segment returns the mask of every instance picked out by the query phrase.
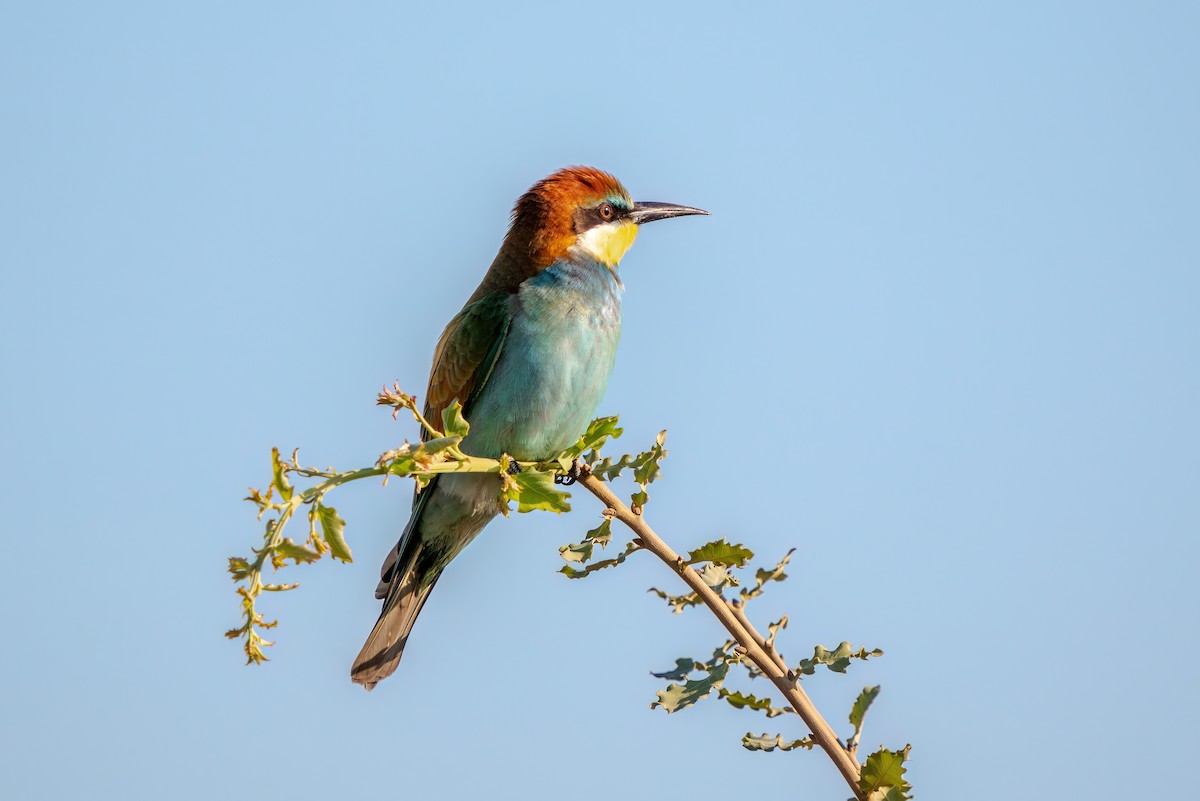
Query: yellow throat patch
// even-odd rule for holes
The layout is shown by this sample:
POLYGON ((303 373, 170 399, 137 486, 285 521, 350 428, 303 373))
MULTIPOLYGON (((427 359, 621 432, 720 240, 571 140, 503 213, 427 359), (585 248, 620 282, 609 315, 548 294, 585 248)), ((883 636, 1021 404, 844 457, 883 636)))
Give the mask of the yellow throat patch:
POLYGON ((624 220, 595 226, 579 237, 578 246, 610 268, 615 268, 636 238, 638 230, 637 224, 624 220))

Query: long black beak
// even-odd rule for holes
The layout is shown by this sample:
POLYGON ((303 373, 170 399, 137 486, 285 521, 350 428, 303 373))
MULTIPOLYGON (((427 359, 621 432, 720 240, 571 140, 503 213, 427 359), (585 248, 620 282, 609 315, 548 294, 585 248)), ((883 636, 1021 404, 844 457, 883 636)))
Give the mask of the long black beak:
POLYGON ((660 202, 643 202, 635 202, 633 211, 628 215, 628 219, 639 225, 659 220, 690 215, 709 215, 707 211, 696 208, 660 202))

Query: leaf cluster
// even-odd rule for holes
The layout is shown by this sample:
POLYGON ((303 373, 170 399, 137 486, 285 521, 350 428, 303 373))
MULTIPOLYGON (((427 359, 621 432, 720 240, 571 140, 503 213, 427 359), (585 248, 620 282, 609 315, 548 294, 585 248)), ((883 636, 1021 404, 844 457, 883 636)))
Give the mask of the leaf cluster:
POLYGON ((344 536, 345 522, 334 508, 322 502, 329 487, 324 484, 298 494, 287 476, 291 473, 312 476, 332 476, 334 472, 301 467, 298 461, 298 452, 294 451, 290 461, 281 458, 278 448, 273 448, 271 456, 272 478, 265 493, 251 487, 248 499, 257 506, 259 521, 266 515, 262 546, 252 550, 252 557, 229 557, 228 569, 235 582, 242 582, 236 590, 241 599, 243 624, 226 632, 227 639, 242 639, 247 662, 257 664, 267 660, 263 649, 274 643, 261 635, 260 631, 276 627, 278 621, 267 621, 256 607, 256 600, 262 592, 276 592, 294 590, 299 584, 268 583, 263 580, 263 573, 268 563, 274 571, 284 567, 289 560, 296 565, 313 563, 326 553, 344 562, 352 562, 352 555, 344 536), (309 532, 304 544, 283 536, 284 526, 303 505, 308 507, 309 532))
MULTIPOLYGON (((402 410, 408 410, 421 428, 422 440, 414 445, 407 441, 377 457, 373 467, 347 471, 302 466, 295 450, 290 460, 281 457, 278 448, 271 449, 271 477, 265 492, 251 487, 247 500, 255 505, 264 528, 260 547, 251 549, 251 556, 229 557, 228 569, 237 586, 242 616, 241 625, 226 632, 228 639, 241 639, 248 663, 258 664, 268 660, 263 649, 274 644, 261 633, 276 626, 278 621, 267 620, 256 607, 261 593, 294 590, 299 583, 270 583, 263 578, 269 566, 272 572, 291 565, 312 564, 327 554, 345 563, 353 559, 345 537, 345 522, 335 508, 324 501, 327 494, 341 484, 372 477, 382 478, 385 486, 391 476, 412 478, 420 491, 442 472, 488 472, 497 475, 497 505, 507 515, 513 502, 520 513, 541 510, 561 513, 570 510, 569 494, 556 488, 553 479, 562 457, 542 463, 519 463, 506 455, 497 460, 470 456, 461 447, 471 430, 457 401, 444 410, 439 429, 422 416, 415 397, 402 392, 397 385, 380 392, 376 403, 393 409, 393 418, 402 410), (309 531, 303 543, 283 535, 286 528, 295 516, 302 513, 308 517, 309 531), (294 481, 313 482, 300 491, 294 481)), ((587 435, 572 450, 579 452, 601 446, 611 436, 620 435, 614 418, 594 422, 587 435)))
POLYGON ((612 538, 611 527, 611 517, 606 515, 601 523, 595 528, 587 532, 580 543, 566 545, 559 548, 560 556, 568 562, 583 566, 574 568, 571 564, 563 565, 559 572, 573 579, 585 578, 595 572, 622 564, 628 557, 642 548, 635 539, 631 541, 614 557, 587 564, 593 557, 595 546, 599 545, 601 549, 606 548, 612 538))
MULTIPOLYGON (((651 483, 661 476, 661 462, 668 453, 665 447, 666 430, 657 435, 654 445, 649 449, 635 456, 626 454, 614 459, 610 457, 600 458, 598 448, 593 448, 581 457, 592 474, 606 482, 612 482, 627 470, 632 469, 634 480, 638 485, 638 489, 631 497, 631 505, 634 513, 641 514, 649 500, 648 488, 651 483)), ((622 429, 615 428, 616 417, 600 419, 593 423, 612 421, 613 437, 619 436, 622 429)))
MULTIPOLYGON (((764 674, 752 661, 741 657, 732 640, 716 650, 706 663, 679 657, 673 669, 651 675, 671 681, 650 706, 670 713, 682 710, 713 694, 735 708, 763 714, 770 720, 796 712, 787 702, 777 707, 770 698, 726 686, 736 665, 742 666, 751 680, 764 674)), ((707 543, 691 552, 678 564, 679 570, 698 566, 701 579, 719 594, 724 587, 739 584, 732 571, 743 569, 755 556, 749 548, 723 539, 707 543)), ((862 768, 860 790, 862 797, 879 801, 896 801, 907 797, 911 788, 903 778, 903 762, 908 752, 882 749, 872 754, 862 768)), ((845 673, 854 660, 865 660, 883 655, 882 649, 855 648, 847 641, 830 650, 821 645, 814 646, 812 658, 803 659, 787 675, 796 682, 814 674, 821 664, 834 673, 845 673)), ((770 583, 786 580, 785 568, 794 553, 794 548, 773 566, 755 570, 753 586, 742 587, 736 600, 726 602, 744 620, 746 604, 760 597, 770 583)), ((790 740, 781 735, 747 733, 742 739, 742 746, 751 751, 811 750, 815 744, 811 736, 790 740)), ((843 747, 853 756, 859 743, 868 710, 880 693, 879 685, 862 689, 847 715, 854 732, 843 747)), ((767 626, 768 635, 758 644, 782 665, 785 661, 775 646, 779 633, 789 625, 787 615, 767 626)), ((653 587, 652 591, 676 612, 703 603, 696 592, 675 596, 653 587)))
MULTIPOLYGON (((623 433, 616 416, 595 419, 575 445, 543 463, 518 462, 505 454, 496 460, 472 456, 462 448, 471 431, 457 402, 446 408, 437 427, 424 417, 414 397, 393 386, 378 393, 377 404, 391 408, 393 419, 406 409, 421 428, 421 442, 405 443, 380 455, 373 467, 343 472, 301 466, 296 451, 288 461, 272 448, 271 478, 264 493, 252 488, 247 499, 256 505, 263 530, 261 547, 251 549, 251 557, 230 557, 229 568, 241 600, 242 624, 225 635, 242 641, 248 664, 267 661, 263 649, 272 644, 261 633, 278 625, 258 612, 255 602, 263 592, 290 591, 299 585, 264 581, 265 570, 316 562, 326 554, 346 563, 352 560, 343 518, 324 498, 336 486, 367 477, 412 477, 420 491, 444 472, 470 472, 495 474, 498 510, 507 515, 515 502, 517 512, 548 511, 560 514, 571 510, 570 494, 556 488, 556 476, 570 484, 581 472, 610 483, 630 471, 636 487, 628 509, 608 492, 604 519, 578 542, 559 547, 563 575, 576 580, 618 565, 648 545, 636 536, 611 558, 595 559, 613 541, 612 518, 618 506, 623 521, 653 540, 658 536, 639 522, 649 499, 648 486, 661 476, 666 432, 660 432, 650 449, 634 455, 602 456, 602 448, 623 433), (308 536, 300 543, 284 535, 286 525, 300 512, 308 516, 308 536), (295 479, 310 485, 298 490, 295 479)), ((649 706, 673 714, 713 695, 737 709, 763 713, 769 720, 797 713, 793 701, 803 709, 808 702, 794 688, 823 665, 832 672, 844 674, 854 662, 882 656, 884 651, 842 643, 832 650, 816 645, 811 656, 789 669, 775 642, 788 624, 787 615, 767 626, 768 636, 759 635, 746 616, 746 607, 774 582, 784 582, 792 548, 773 566, 756 568, 751 581, 739 577, 755 557, 751 549, 722 537, 678 557, 668 547, 651 542, 654 552, 687 579, 694 591, 676 595, 654 587, 649 589, 676 613, 702 604, 726 606, 725 624, 735 637, 714 650, 708 661, 678 658, 673 668, 651 675, 669 683, 649 706), (749 680, 763 676, 765 664, 785 698, 779 707, 768 697, 725 685, 743 668, 749 680), (734 599, 725 590, 740 587, 734 599)), ((880 692, 879 686, 867 686, 858 695, 847 716, 853 732, 846 742, 836 741, 860 769, 856 774, 847 767, 842 775, 857 775, 856 796, 867 801, 898 801, 912 797, 905 766, 911 749, 889 750, 882 746, 859 764, 855 756, 868 712, 880 692)), ((748 731, 740 742, 747 750, 769 752, 830 748, 827 735, 786 739, 782 733, 755 735, 748 731)), ((588 488, 600 495, 594 482, 588 488)))

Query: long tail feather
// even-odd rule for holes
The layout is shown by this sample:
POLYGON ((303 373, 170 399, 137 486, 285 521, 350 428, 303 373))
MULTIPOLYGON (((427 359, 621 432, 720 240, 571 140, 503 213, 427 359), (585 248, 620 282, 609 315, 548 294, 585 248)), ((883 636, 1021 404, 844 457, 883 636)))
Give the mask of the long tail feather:
POLYGON ((392 674, 397 668, 412 628, 436 580, 431 581, 420 587, 421 582, 415 574, 415 562, 406 574, 394 584, 397 595, 386 603, 383 612, 351 668, 351 677, 354 682, 361 684, 369 691, 380 681, 392 674))
POLYGON ((385 599, 382 613, 351 669, 351 679, 369 689, 396 670, 414 624, 430 592, 447 565, 482 529, 498 513, 495 477, 480 474, 459 476, 441 475, 416 497, 409 522, 395 547, 384 562, 375 596, 385 599))
POLYGON ((352 666, 351 677, 354 682, 362 684, 369 691, 380 681, 394 672, 402 655, 407 639, 437 577, 425 581, 418 568, 423 547, 418 529, 423 512, 436 487, 436 482, 422 493, 415 496, 411 516, 395 547, 390 551, 381 568, 381 579, 376 590, 376 597, 385 601, 381 615, 352 666))

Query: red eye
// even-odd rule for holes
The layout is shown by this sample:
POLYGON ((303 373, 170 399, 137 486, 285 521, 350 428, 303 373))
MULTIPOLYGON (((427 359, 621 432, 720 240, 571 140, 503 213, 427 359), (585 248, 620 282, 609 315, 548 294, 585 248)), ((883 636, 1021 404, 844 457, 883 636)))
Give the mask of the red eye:
POLYGON ((615 215, 614 207, 610 203, 606 202, 600 206, 599 213, 602 220, 609 221, 613 219, 615 215))

